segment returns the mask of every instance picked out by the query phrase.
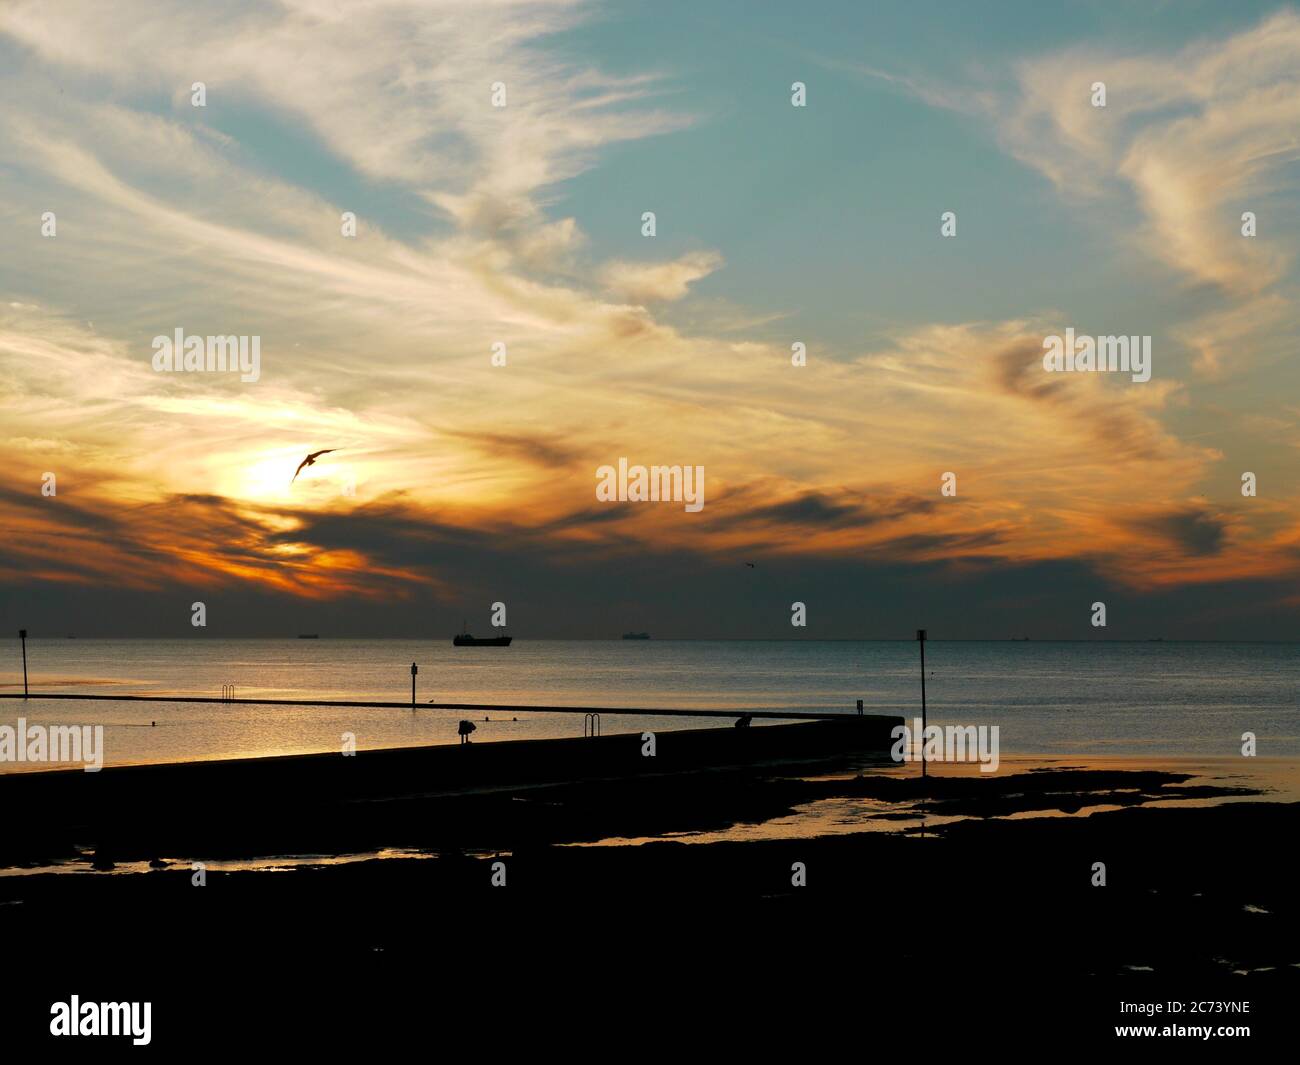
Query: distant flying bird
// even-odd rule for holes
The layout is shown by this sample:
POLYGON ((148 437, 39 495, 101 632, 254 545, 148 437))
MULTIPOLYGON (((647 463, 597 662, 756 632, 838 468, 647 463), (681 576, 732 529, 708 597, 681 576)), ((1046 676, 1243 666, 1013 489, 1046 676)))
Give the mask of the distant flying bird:
POLYGON ((750 568, 756 568, 756 564, 752 562, 745 562, 744 565, 750 568))
POLYGON ((293 479, 291 479, 291 485, 304 467, 313 465, 318 457, 324 454, 330 453, 340 449, 327 449, 308 454, 304 460, 300 464, 295 472, 293 479))

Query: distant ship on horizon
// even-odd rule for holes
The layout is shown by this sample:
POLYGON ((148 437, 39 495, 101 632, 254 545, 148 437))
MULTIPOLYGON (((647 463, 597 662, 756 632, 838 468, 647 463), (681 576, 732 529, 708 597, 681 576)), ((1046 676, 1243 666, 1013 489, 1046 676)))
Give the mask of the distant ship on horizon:
POLYGON ((467 631, 463 623, 462 632, 453 637, 453 645, 458 647, 467 646, 482 646, 505 647, 510 646, 512 638, 508 635, 485 638, 475 637, 467 631))
POLYGON ((651 638, 649 632, 627 632, 623 634, 622 639, 627 640, 648 640, 651 638))

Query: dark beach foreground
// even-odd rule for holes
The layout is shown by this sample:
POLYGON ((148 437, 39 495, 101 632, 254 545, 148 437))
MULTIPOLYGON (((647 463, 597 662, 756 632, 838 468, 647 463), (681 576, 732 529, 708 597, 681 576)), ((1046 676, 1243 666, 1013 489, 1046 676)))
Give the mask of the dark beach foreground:
POLYGON ((40 820, 17 820, 0 841, 0 866, 68 859, 90 846, 100 865, 167 855, 237 857, 265 854, 335 854, 380 846, 417 845, 488 847, 512 846, 536 827, 511 792, 583 781, 661 780, 665 797, 681 790, 668 782, 710 781, 692 774, 743 767, 841 760, 872 752, 884 757, 897 717, 863 715, 789 725, 620 734, 588 738, 514 741, 270 758, 110 767, 94 772, 72 770, 0 775, 0 804, 13 809, 40 809, 40 820), (499 830, 486 828, 476 796, 486 794, 508 814, 499 830), (415 844, 395 841, 415 835, 422 837, 415 844))
POLYGON ((136 980, 164 984, 188 971, 302 991, 314 973, 371 973, 379 981, 413 969, 416 985, 452 994, 537 995, 539 981, 597 1002, 610 973, 639 997, 667 991, 788 1002, 813 992, 842 1009, 920 987, 961 986, 962 1003, 991 995, 1009 1009, 1087 980, 1052 1009, 1108 989, 1093 1021, 1125 994, 1293 996, 1300 969, 1300 908, 1293 854, 1300 804, 1273 802, 1166 769, 1090 769, 899 776, 879 753, 879 724, 846 721, 780 726, 658 734, 656 758, 642 757, 640 735, 281 759, 15 775, 0 779, 0 798, 12 815, 0 849, 0 912, 7 946, 30 960, 86 949, 136 980), (875 809, 873 831, 840 824, 836 834, 763 839, 761 827, 817 802, 852 799, 875 809), (321 857, 280 871, 206 868, 199 887, 193 865, 310 854, 321 857), (759 826, 758 839, 689 843, 684 838, 737 825, 759 826), (1105 865, 1106 885, 1097 887, 1095 862, 1105 865))

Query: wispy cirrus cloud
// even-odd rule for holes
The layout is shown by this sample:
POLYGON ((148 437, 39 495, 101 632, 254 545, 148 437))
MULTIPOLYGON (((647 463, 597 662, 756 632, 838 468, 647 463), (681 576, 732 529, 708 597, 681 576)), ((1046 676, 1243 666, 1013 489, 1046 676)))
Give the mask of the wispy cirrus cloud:
POLYGON ((602 268, 601 276, 607 288, 617 295, 638 303, 679 299, 686 294, 691 283, 711 274, 722 265, 722 257, 715 252, 694 252, 672 261, 662 263, 610 262, 602 268))
POLYGON ((1023 62, 1016 68, 1019 96, 996 124, 1007 145, 1026 163, 1044 172, 1063 193, 1095 197, 1117 179, 1129 185, 1146 220, 1141 245, 1152 256, 1196 281, 1212 284, 1238 296, 1254 296, 1282 279, 1292 259, 1276 242, 1242 239, 1240 212, 1252 208, 1267 217, 1269 208, 1285 209, 1278 193, 1296 184, 1288 169, 1300 155, 1300 15, 1286 10, 1225 40, 1195 43, 1170 55, 1124 54, 1087 47, 1023 62), (1105 108, 1092 106, 1091 84, 1104 82, 1107 92, 1105 108))
POLYGON ((1296 261, 1292 242, 1277 237, 1289 232, 1300 185, 1295 171, 1300 145, 1300 14, 1288 7, 1238 33, 1161 52, 1088 42, 1018 60, 1008 72, 978 71, 966 76, 895 73, 843 62, 834 65, 882 81, 933 106, 959 112, 985 124, 1011 155, 1045 176, 1072 207, 1089 210, 1114 233, 1118 249, 1136 249, 1189 284, 1208 288, 1218 305, 1177 331, 1180 339, 1196 354, 1198 369, 1215 376, 1295 326, 1296 261), (1244 211, 1256 214, 1260 238, 1242 236, 1244 211), (1095 83, 1105 85, 1105 106, 1093 105, 1095 83), (1141 221, 1133 230, 1132 211, 1141 221))
MULTIPOLYGON (((1295 500, 1273 499, 1244 516, 1204 501, 1202 487, 1224 454, 1171 428, 1188 388, 1170 374, 1136 389, 1101 377, 1043 375, 1041 338, 1066 324, 1059 312, 900 327, 891 338, 791 367, 789 345, 755 338, 783 312, 722 304, 690 330, 661 305, 693 303, 692 284, 724 267, 720 251, 592 260, 582 224, 553 212, 557 185, 596 165, 610 146, 685 129, 693 116, 664 106, 674 81, 660 72, 610 73, 550 44, 586 16, 586 6, 564 2, 318 3, 138 6, 127 33, 120 5, 11 3, 0 10, 0 34, 19 61, 1 75, 0 156, 11 194, 0 203, 22 270, 0 274, 13 307, 0 308, 1 439, 12 458, 1 508, 21 534, 9 578, 262 586, 305 599, 445 591, 453 585, 456 553, 483 538, 572 572, 590 558, 671 554, 718 561, 742 550, 776 560, 872 560, 892 564, 1023 566, 1072 561, 1136 588, 1270 574, 1293 580, 1300 564, 1286 530, 1295 500), (154 374, 149 339, 182 324, 192 331, 261 335, 265 373, 255 389, 206 376, 154 374), (704 512, 596 505, 593 469, 618 460, 705 465, 709 500, 704 512), (296 172, 267 140, 293 135, 346 177, 296 172), (305 452, 339 448, 290 487, 289 475, 305 452), (42 471, 54 469, 67 489, 55 502, 35 495, 42 471), (59 239, 43 240, 32 221, 48 208, 59 213, 59 239), (206 81, 212 116, 189 106, 188 86, 206 81), (340 235, 341 210, 361 215, 357 239, 340 235), (957 470, 958 496, 940 497, 939 476, 957 470), (491 107, 492 82, 504 82, 508 106, 491 107), (507 366, 488 361, 495 343, 509 348, 507 366)), ((1156 57, 1081 50, 1033 57, 1014 67, 1012 88, 930 91, 918 77, 897 84, 936 105, 977 114, 1073 203, 1128 195, 1144 220, 1138 244, 1179 277, 1212 290, 1225 302, 1186 329, 1220 366, 1267 320, 1281 334, 1290 318, 1287 251, 1231 236, 1239 196, 1268 202, 1286 180, 1296 19, 1282 16, 1228 40, 1156 57), (1109 80, 1108 111, 1090 108, 1083 80, 1109 80)))

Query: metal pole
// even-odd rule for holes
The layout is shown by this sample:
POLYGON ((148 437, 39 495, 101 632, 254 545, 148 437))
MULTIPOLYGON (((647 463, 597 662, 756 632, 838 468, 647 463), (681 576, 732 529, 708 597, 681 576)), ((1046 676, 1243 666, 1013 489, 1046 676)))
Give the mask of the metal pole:
POLYGON ((27 635, 27 630, 21 629, 19 634, 22 645, 23 673, 24 685, 24 699, 28 699, 28 688, 27 663, 25 647, 25 642, 27 635))
POLYGON ((411 708, 413 712, 416 708, 416 677, 418 670, 417 664, 413 662, 411 666, 411 708))
POLYGON ((927 635, 926 629, 917 630, 917 640, 920 645, 921 679, 922 709, 922 730, 921 739, 922 771, 923 779, 927 774, 926 750, 925 745, 926 727, 926 700, 925 679, 924 646, 927 635))

